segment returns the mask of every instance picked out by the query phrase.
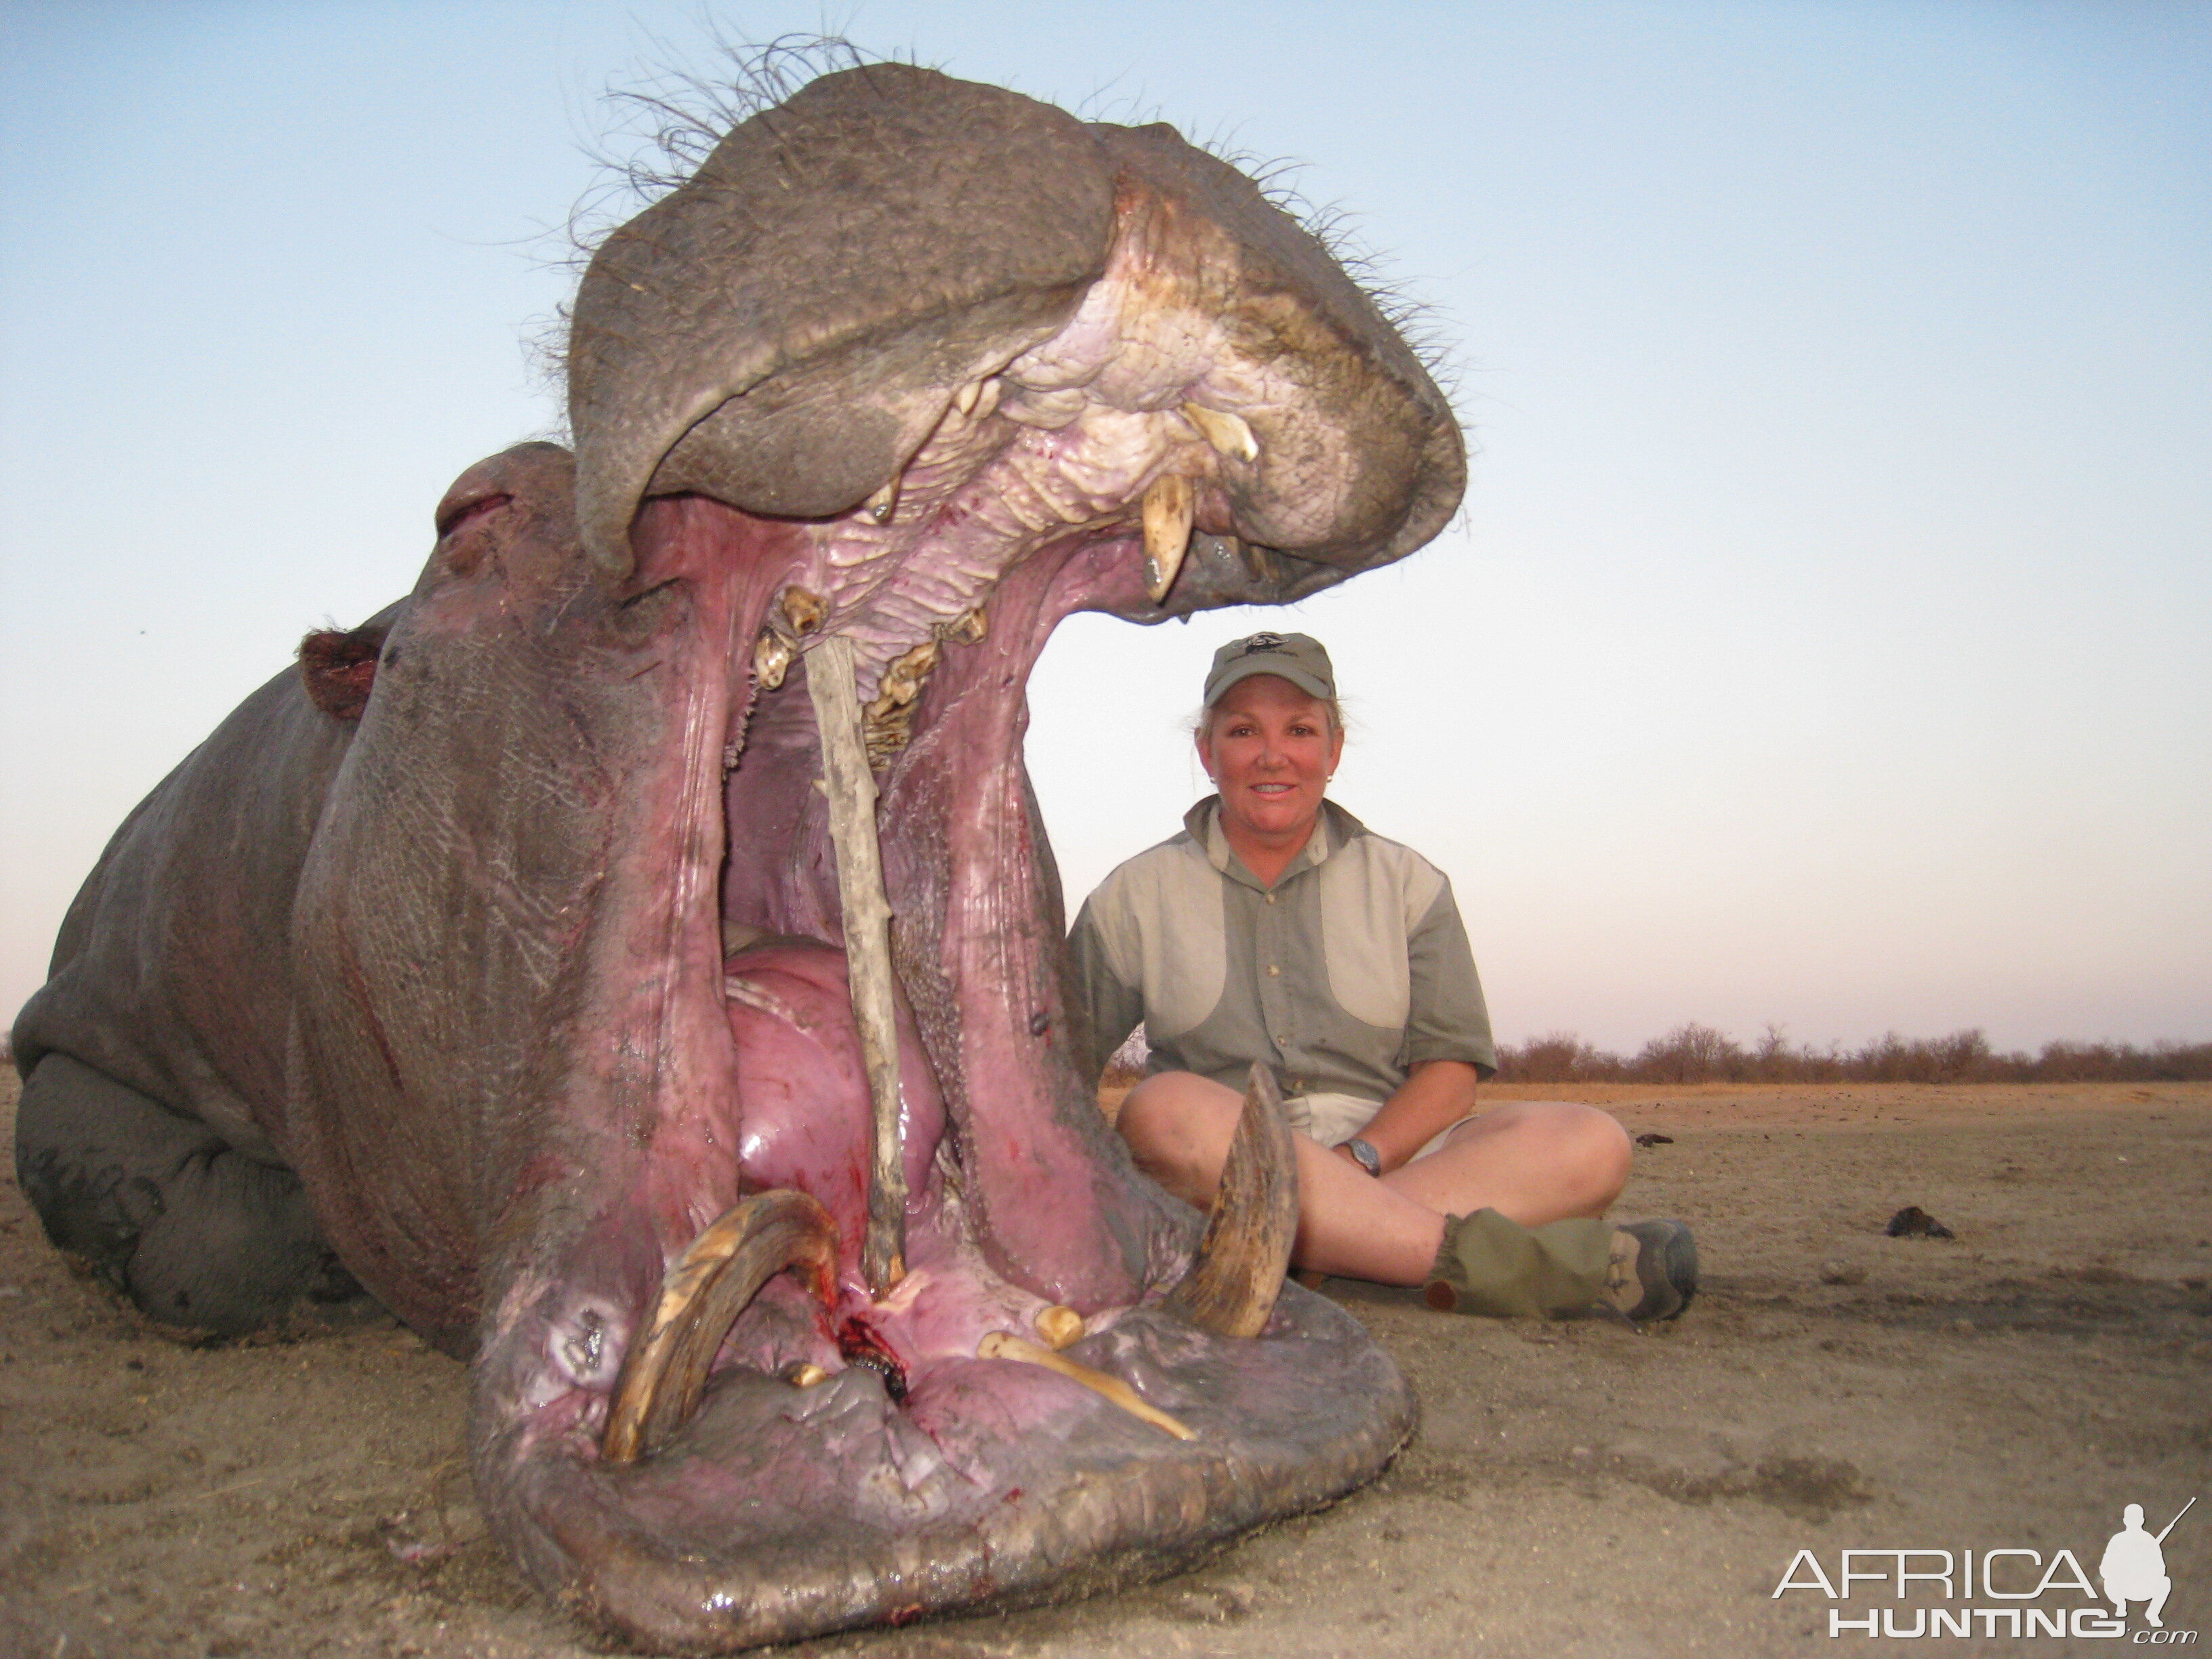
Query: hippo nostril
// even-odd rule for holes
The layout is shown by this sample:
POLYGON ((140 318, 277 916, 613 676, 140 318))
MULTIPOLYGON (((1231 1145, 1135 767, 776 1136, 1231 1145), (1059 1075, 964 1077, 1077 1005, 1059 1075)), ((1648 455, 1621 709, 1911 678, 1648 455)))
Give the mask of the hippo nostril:
POLYGON ((696 1413, 712 1360, 732 1325, 764 1283, 778 1271, 795 1270, 825 1309, 834 1299, 833 1275, 838 1247, 836 1223, 817 1200, 804 1193, 778 1188, 745 1199, 705 1230, 665 1275, 649 1322, 625 1354, 602 1437, 601 1452, 610 1462, 627 1463, 655 1451, 696 1413))

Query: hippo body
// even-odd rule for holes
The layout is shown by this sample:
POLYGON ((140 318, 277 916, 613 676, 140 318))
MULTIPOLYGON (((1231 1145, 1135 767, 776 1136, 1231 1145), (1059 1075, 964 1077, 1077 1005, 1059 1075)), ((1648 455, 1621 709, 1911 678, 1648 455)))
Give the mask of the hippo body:
MULTIPOLYGON (((1138 1175, 1092 1101, 1090 1035, 1074 1027, 1055 875, 1021 762, 1026 676, 1057 620, 1085 607, 1151 623, 1210 605, 1291 599, 1418 548, 1456 507, 1465 455, 1450 410, 1406 346, 1322 249, 1235 172, 1164 129, 1085 125, 1045 105, 896 64, 828 75, 735 129, 690 180, 608 239, 578 295, 568 365, 575 451, 526 444, 465 472, 437 510, 438 543, 411 596, 352 632, 317 635, 132 815, 69 913, 50 981, 18 1021, 20 1177, 51 1233, 161 1320, 232 1334, 362 1287, 471 1370, 471 1455, 487 1517, 530 1576, 585 1620, 639 1643, 719 1650, 886 1620, 1075 1595, 1176 1569, 1258 1522, 1324 1504, 1381 1470, 1415 1420, 1405 1382, 1346 1315, 1251 1262, 1236 1163, 1212 1226, 1138 1175)), ((1265 1079, 1255 1079, 1253 1169, 1271 1156, 1265 1079)))

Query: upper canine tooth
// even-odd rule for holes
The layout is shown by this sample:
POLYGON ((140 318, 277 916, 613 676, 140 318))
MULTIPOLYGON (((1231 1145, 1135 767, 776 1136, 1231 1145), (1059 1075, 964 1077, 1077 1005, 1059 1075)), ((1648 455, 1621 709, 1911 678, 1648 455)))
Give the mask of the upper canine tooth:
POLYGON ((1213 410, 1193 402, 1185 402, 1181 410, 1218 453, 1249 462, 1258 459, 1259 447, 1251 428, 1243 418, 1234 413, 1213 410))
POLYGON ((888 524, 896 513, 902 478, 902 475, 895 475, 892 478, 867 498, 865 509, 876 525, 888 524))
POLYGON ((1141 507, 1148 593, 1155 604, 1161 603, 1172 586, 1188 553, 1195 512, 1195 490, 1191 478, 1170 475, 1159 477, 1146 490, 1141 507))

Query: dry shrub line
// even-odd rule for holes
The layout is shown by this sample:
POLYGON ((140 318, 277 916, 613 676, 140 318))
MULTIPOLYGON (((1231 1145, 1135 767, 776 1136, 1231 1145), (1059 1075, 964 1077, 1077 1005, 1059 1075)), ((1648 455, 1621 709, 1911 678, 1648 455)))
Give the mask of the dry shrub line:
POLYGON ((2032 1055, 2025 1051, 1996 1052, 1978 1027, 1935 1038, 1908 1038, 1893 1032, 1858 1047, 1790 1045, 1780 1027, 1771 1024, 1757 1045, 1747 1048, 1716 1029, 1691 1022, 1675 1027, 1627 1058, 1586 1044, 1575 1032, 1548 1032, 1519 1045, 1500 1044, 1498 1081, 1515 1083, 1914 1083, 1917 1084, 2156 1082, 2212 1080, 2212 1042, 2159 1042, 2144 1049, 2130 1042, 2052 1041, 2032 1055))

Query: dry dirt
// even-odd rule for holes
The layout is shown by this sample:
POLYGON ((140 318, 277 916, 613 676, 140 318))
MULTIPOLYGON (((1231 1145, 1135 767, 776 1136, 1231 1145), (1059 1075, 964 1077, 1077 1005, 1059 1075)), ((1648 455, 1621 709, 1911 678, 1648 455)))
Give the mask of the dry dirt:
MULTIPOLYGON (((1771 1594, 1801 1548, 1833 1577, 1840 1550, 2072 1550, 2091 1573, 2125 1503, 2142 1503, 2155 1530, 2193 1495, 2205 1498, 2166 1540, 2169 1632, 2212 1629, 2212 1085, 1521 1090, 1602 1101, 1633 1130, 1673 1137, 1642 1150, 1623 1213, 1679 1213, 1698 1229, 1707 1290, 1679 1324, 1646 1336, 1611 1323, 1490 1323, 1431 1314, 1407 1294, 1331 1284, 1415 1380, 1425 1424, 1384 1480, 1327 1511, 1267 1530, 1181 1578, 1080 1605, 819 1641, 798 1651, 899 1659, 1050 1655, 1758 1656, 1831 1652, 2052 1653, 2142 1650, 2140 1606, 2124 1641, 1944 1636, 1930 1649, 1827 1630, 1831 1603, 1816 1589, 1771 1594), (1886 1237, 1884 1221, 1912 1203, 1950 1225, 1955 1240, 1886 1237)), ((182 1346, 70 1272, 8 1182, 0 1203, 0 1654, 43 1659, 109 1656, 565 1656, 607 1651, 538 1602, 485 1539, 459 1460, 465 1373, 387 1319, 257 1346, 182 1346)), ((2080 1594, 2055 1587, 2034 1602, 1911 1601, 1861 1583, 1843 1613, 1949 1606, 2075 1607, 2080 1594)), ((13 1074, 1 1073, 0 1115, 12 1141, 13 1074)))

